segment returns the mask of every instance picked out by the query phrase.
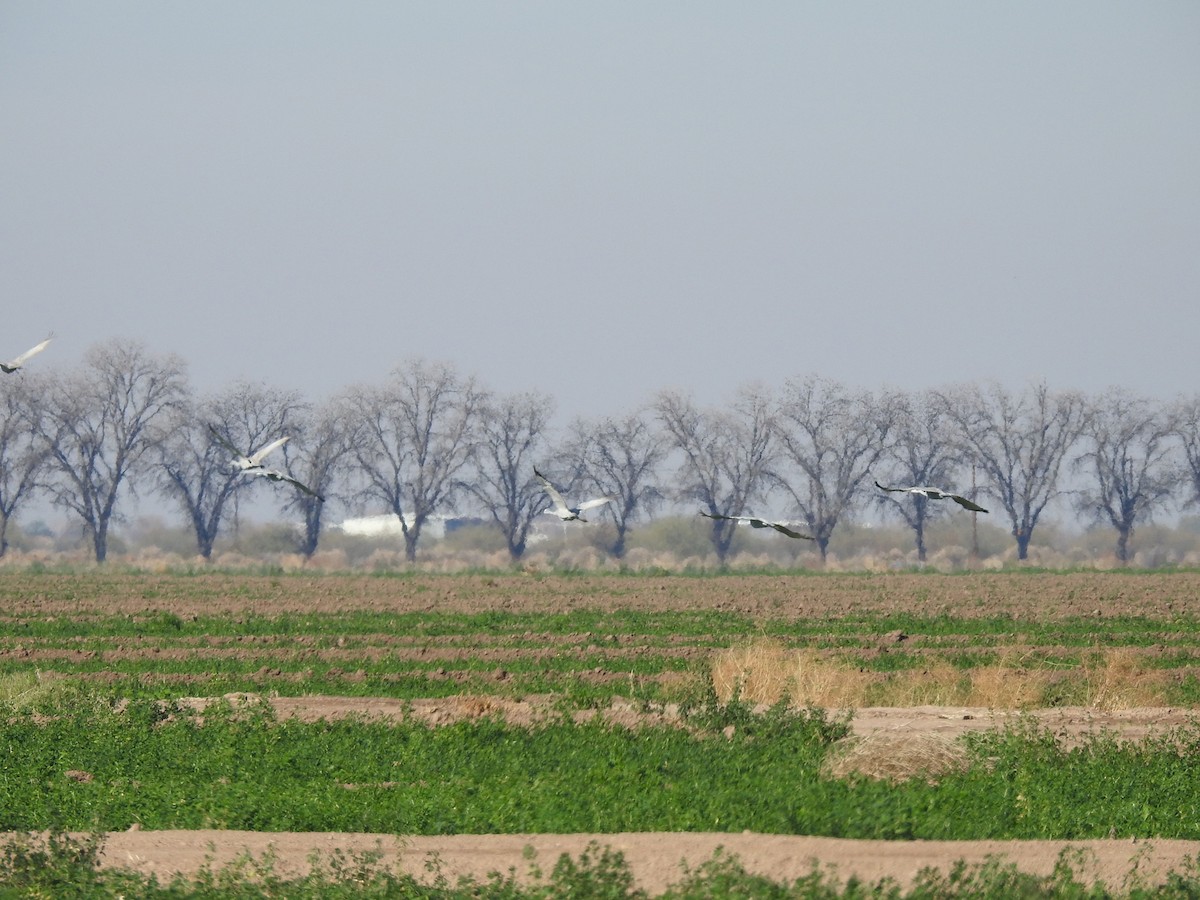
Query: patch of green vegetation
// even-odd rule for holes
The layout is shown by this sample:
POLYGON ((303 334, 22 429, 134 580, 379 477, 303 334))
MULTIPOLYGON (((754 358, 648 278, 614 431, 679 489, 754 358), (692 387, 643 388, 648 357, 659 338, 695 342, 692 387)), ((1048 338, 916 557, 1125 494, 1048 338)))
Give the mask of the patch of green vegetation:
POLYGON ((1187 727, 1133 746, 1101 734, 1064 750, 1050 733, 1028 725, 969 738, 970 764, 931 781, 918 777, 896 783, 824 774, 831 749, 847 734, 847 725, 816 710, 775 709, 759 715, 740 703, 717 704, 709 699, 685 709, 688 727, 622 728, 594 719, 581 725, 563 717, 536 727, 519 727, 484 718, 435 728, 409 722, 275 720, 267 707, 209 706, 201 717, 189 710, 140 700, 118 709, 79 703, 47 717, 7 710, 0 734, 6 765, 0 784, 0 829, 124 830, 136 822, 147 828, 208 828, 425 834, 680 831, 742 831, 901 840, 1131 838, 1200 838, 1200 727, 1187 727))
POLYGON ((27 618, 18 621, 0 619, 0 641, 30 640, 89 642, 69 644, 87 649, 103 641, 119 638, 152 637, 182 645, 203 638, 304 636, 316 642, 386 634, 430 638, 485 636, 511 639, 513 646, 531 645, 546 636, 593 635, 638 636, 639 640, 663 644, 691 637, 724 644, 740 636, 767 636, 804 646, 834 647, 851 645, 866 635, 881 635, 896 631, 919 637, 926 646, 999 646, 1019 634, 1026 644, 1083 647, 1169 645, 1188 648, 1200 647, 1200 618, 1181 617, 1166 624, 1160 619, 1115 616, 1101 622, 1089 616, 1055 621, 1017 620, 1010 617, 979 618, 902 614, 825 617, 810 614, 792 619, 767 620, 716 611, 575 610, 565 613, 517 613, 499 611, 471 614, 438 612, 386 613, 350 609, 342 612, 265 616, 249 612, 236 616, 197 616, 187 620, 167 610, 152 610, 140 615, 27 618))
POLYGON ((1134 617, 1106 619, 1101 630, 1092 617, 1046 622, 904 614, 763 620, 712 611, 575 610, 559 613, 385 613, 367 610, 268 616, 251 612, 230 616, 182 616, 167 609, 153 608, 136 615, 0 619, 0 679, 79 678, 135 699, 241 691, 273 691, 285 695, 321 693, 400 698, 437 697, 463 691, 500 694, 561 693, 583 705, 595 705, 605 693, 666 701, 672 676, 705 677, 712 653, 759 637, 774 640, 784 648, 826 651, 865 672, 883 675, 915 672, 942 662, 962 671, 991 666, 1052 673, 1056 685, 1045 701, 1050 705, 1072 702, 1069 673, 1095 666, 1096 655, 1113 650, 1155 648, 1136 659, 1140 670, 1177 670, 1177 676, 1157 680, 1163 703, 1196 705, 1200 694, 1195 669, 1200 658, 1200 620, 1161 621, 1134 617), (881 638, 896 632, 907 638, 882 645, 881 638))

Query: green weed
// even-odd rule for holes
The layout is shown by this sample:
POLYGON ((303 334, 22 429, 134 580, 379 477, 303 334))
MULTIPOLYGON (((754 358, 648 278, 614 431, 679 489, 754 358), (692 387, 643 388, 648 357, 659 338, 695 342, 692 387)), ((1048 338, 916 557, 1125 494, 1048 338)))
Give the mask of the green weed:
POLYGON ((776 707, 762 714, 737 700, 722 705, 710 699, 686 707, 683 727, 623 728, 597 718, 582 724, 556 717, 537 727, 517 727, 486 718, 433 728, 411 722, 276 720, 269 707, 223 704, 196 711, 144 700, 116 708, 86 706, 48 718, 16 712, 0 725, 0 750, 8 761, 0 785, 0 827, 9 831, 53 828, 121 830, 136 822, 147 828, 209 828, 433 834, 740 830, 880 839, 1054 839, 1120 837, 1200 837, 1200 727, 1185 728, 1133 745, 1102 734, 1067 749, 1034 724, 966 737, 952 764, 922 769, 920 755, 881 780, 831 765, 849 731, 846 720, 829 720, 823 710, 776 707))

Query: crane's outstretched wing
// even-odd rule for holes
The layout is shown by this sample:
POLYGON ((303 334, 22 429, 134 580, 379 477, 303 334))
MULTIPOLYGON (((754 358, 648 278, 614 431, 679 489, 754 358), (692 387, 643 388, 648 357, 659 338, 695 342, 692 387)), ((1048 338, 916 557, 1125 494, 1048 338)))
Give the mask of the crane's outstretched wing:
POLYGON ((320 494, 305 484, 296 479, 289 476, 284 476, 282 480, 286 481, 305 493, 313 497, 320 502, 324 502, 325 498, 320 494))
POLYGON ((977 512, 988 513, 988 510, 978 505, 965 497, 951 493, 943 489, 926 487, 891 487, 885 486, 875 481, 876 486, 882 490, 890 492, 905 492, 922 495, 932 500, 951 499, 966 509, 977 512))
POLYGON ((281 481, 289 483, 318 500, 324 502, 324 497, 303 483, 279 470, 259 467, 247 470, 246 474, 264 477, 272 481, 281 481))
POLYGON ((542 484, 545 491, 550 498, 557 512, 572 514, 563 497, 549 480, 534 467, 534 474, 542 484))
POLYGON ((782 523, 776 522, 765 522, 764 524, 791 538, 814 541, 815 537, 794 530, 782 523))
POLYGON ((700 509, 699 514, 710 519, 725 520, 738 522, 742 521, 742 517, 729 516, 721 514, 710 514, 700 509))
POLYGON ((977 512, 988 513, 988 510, 976 504, 972 501, 964 497, 952 494, 947 494, 948 497, 966 509, 977 512))
POLYGON ((7 363, 0 364, 0 369, 7 373, 13 372, 21 368, 26 361, 46 348, 53 338, 52 334, 45 339, 7 363))
POLYGON ((700 514, 708 518, 732 521, 742 524, 747 524, 754 528, 771 528, 793 539, 815 540, 815 537, 793 530, 787 523, 775 522, 751 516, 730 516, 719 514, 710 514, 701 510, 700 514))
POLYGON ((578 511, 581 512, 594 508, 608 504, 616 500, 617 496, 605 496, 585 501, 578 506, 578 511))
POLYGON ((291 438, 288 436, 283 436, 269 443, 258 450, 248 457, 250 463, 257 466, 262 464, 263 459, 276 449, 285 443, 291 438))

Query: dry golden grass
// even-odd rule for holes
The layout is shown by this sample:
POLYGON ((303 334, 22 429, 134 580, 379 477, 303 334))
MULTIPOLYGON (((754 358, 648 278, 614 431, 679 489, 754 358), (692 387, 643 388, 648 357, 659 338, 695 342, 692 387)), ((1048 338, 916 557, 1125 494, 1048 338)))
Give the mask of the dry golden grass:
POLYGON ((60 674, 36 672, 15 672, 0 676, 0 706, 21 709, 33 707, 67 685, 67 681, 60 674))
POLYGON ((964 744, 951 736, 934 733, 894 733, 880 732, 860 738, 852 738, 842 742, 829 756, 823 766, 822 773, 827 777, 839 779, 854 775, 895 782, 918 778, 934 783, 944 775, 964 770, 970 761, 964 744))
POLYGON ((1003 654, 995 664, 962 671, 945 660, 933 660, 922 669, 887 674, 866 672, 845 661, 807 649, 790 649, 777 641, 762 639, 715 653, 710 671, 714 693, 724 703, 736 696, 747 703, 772 705, 784 699, 793 705, 846 709, 867 706, 964 706, 1003 710, 1028 710, 1052 705, 1046 699, 1053 695, 1059 704, 1088 706, 1106 710, 1165 705, 1169 674, 1146 667, 1133 648, 1097 650, 1082 666, 1068 670, 1054 669, 1023 654, 1003 654))
POLYGON ((721 702, 727 702, 736 696, 745 702, 774 704, 783 697, 787 684, 787 678, 784 672, 788 651, 779 643, 767 641, 761 641, 722 651, 715 656, 712 667, 712 681, 715 694, 721 702))
POLYGON ((963 674, 944 660, 934 660, 922 670, 904 671, 875 676, 877 680, 868 698, 870 706, 935 706, 960 705, 963 674))
POLYGON ((1084 704, 1103 710, 1117 710, 1148 706, 1163 705, 1169 676, 1161 670, 1149 669, 1142 664, 1135 651, 1130 648, 1115 648, 1100 651, 1084 662, 1082 669, 1084 688, 1084 704))
POLYGON ((1044 668, 1031 667, 1031 660, 1026 656, 1004 651, 996 664, 974 668, 967 673, 969 685, 962 700, 961 705, 1011 710, 1028 709, 1043 705, 1047 691, 1056 678, 1055 673, 1044 668))
POLYGON ((874 680, 873 676, 841 661, 824 659, 814 651, 789 650, 776 641, 761 640, 718 653, 712 667, 713 688, 719 700, 726 702, 735 695, 745 702, 772 705, 785 698, 794 705, 845 708, 863 705, 874 680))
POLYGON ((824 706, 834 708, 847 708, 863 705, 874 681, 874 676, 842 661, 823 658, 813 651, 793 652, 786 668, 790 690, 790 700, 797 705, 824 706))

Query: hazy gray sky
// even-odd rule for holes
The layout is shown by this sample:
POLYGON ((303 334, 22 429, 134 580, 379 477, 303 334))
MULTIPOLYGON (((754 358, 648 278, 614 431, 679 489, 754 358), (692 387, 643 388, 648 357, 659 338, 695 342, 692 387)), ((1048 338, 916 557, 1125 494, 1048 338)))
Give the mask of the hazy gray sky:
POLYGON ((412 355, 450 361, 498 391, 541 389, 557 397, 561 418, 629 411, 662 387, 690 389, 701 402, 724 403, 738 384, 816 372, 854 385, 914 389, 994 377, 1015 388, 1033 377, 1092 391, 1118 383, 1163 399, 1200 389, 1200 3, 1182 2, 392 2, 0 2, 0 285, 6 314, 0 356, 14 356, 53 329, 59 337, 37 366, 74 366, 94 340, 129 336, 184 357, 201 391, 247 378, 301 390, 315 401, 355 382, 375 381, 412 355))

